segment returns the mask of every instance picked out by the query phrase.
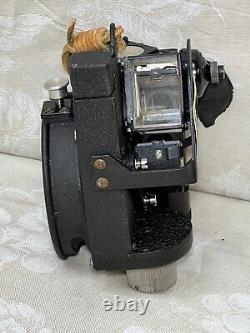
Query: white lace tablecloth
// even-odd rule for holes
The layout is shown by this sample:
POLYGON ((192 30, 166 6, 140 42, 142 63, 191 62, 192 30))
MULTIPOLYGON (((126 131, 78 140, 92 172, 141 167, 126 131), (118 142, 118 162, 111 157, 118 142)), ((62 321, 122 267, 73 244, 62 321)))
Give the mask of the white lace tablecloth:
POLYGON ((250 2, 246 0, 237 1, 223 0, 96 0, 92 1, 74 0, 0 0, 0 213, 0 333, 70 333, 95 332, 142 333, 183 332, 243 333, 250 332, 250 222, 250 173, 249 137, 250 120, 249 112, 250 98, 249 89, 250 77, 248 68, 250 48, 249 38, 250 20, 250 2), (220 117, 213 128, 206 129, 199 125, 200 154, 199 159, 199 182, 194 188, 201 191, 220 194, 221 196, 206 193, 192 192, 194 235, 194 245, 190 253, 179 262, 179 278, 177 284, 169 291, 151 296, 140 294, 128 288, 125 275, 121 273, 94 272, 89 265, 90 256, 84 247, 78 256, 65 262, 59 260, 54 253, 49 235, 43 199, 40 154, 40 111, 43 100, 48 98, 43 88, 44 79, 65 74, 61 65, 61 50, 66 40, 67 23, 71 17, 77 18, 77 29, 87 29, 100 26, 108 27, 110 22, 123 25, 128 37, 132 40, 165 48, 185 47, 187 38, 191 38, 194 48, 200 49, 208 57, 217 59, 224 64, 235 88, 234 100, 230 110, 220 117), (103 299, 112 299, 117 294, 122 300, 150 298, 150 304, 145 315, 126 310, 105 312, 102 306, 103 299), (231 199, 222 196, 228 196, 244 200, 231 199))
POLYGON ((112 272, 97 272, 92 270, 89 264, 90 256, 86 249, 82 248, 78 256, 65 261, 59 260, 54 253, 49 234, 43 200, 41 172, 41 162, 30 159, 0 154, 0 166, 6 172, 0 174, 0 327, 0 333, 68 333, 95 332, 140 333, 183 332, 206 332, 219 333, 234 332, 241 333, 250 331, 250 265, 250 238, 249 227, 250 203, 205 193, 191 192, 191 200, 193 209, 194 243, 192 251, 178 263, 178 283, 167 292, 151 295, 138 293, 128 287, 125 274, 112 272), (135 311, 113 311, 105 312, 102 303, 105 299, 112 300, 116 294, 123 300, 135 299, 150 300, 146 315, 141 315, 135 311))
POLYGON ((187 38, 191 38, 193 47, 199 49, 207 56, 225 64, 226 69, 235 87, 234 101, 229 110, 216 121, 216 125, 208 130, 199 125, 199 183, 195 189, 250 200, 250 175, 248 150, 250 121, 249 113, 250 97, 249 91, 250 77, 248 67, 250 48, 249 38, 250 20, 250 0, 145 0, 101 0, 86 1, 80 0, 0 0, 0 151, 17 155, 40 158, 40 120, 39 116, 43 100, 48 98, 43 88, 44 81, 49 78, 64 75, 61 63, 62 48, 66 41, 67 24, 72 16, 77 19, 77 29, 87 29, 100 26, 108 27, 111 21, 124 26, 126 35, 132 40, 165 48, 185 48, 187 38))

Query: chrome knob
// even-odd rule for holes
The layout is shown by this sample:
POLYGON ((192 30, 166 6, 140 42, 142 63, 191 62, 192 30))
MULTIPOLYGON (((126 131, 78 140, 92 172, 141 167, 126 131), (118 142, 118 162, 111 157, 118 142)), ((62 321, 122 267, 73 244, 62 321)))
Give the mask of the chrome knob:
POLYGON ((68 93, 67 88, 69 81, 67 77, 63 78, 56 78, 50 79, 45 81, 44 86, 44 87, 49 93, 49 98, 52 100, 60 100, 66 97, 68 93))

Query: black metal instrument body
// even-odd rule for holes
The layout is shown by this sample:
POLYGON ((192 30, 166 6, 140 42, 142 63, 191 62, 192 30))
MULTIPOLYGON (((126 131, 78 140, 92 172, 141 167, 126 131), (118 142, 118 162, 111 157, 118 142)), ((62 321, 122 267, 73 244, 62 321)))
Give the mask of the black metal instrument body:
POLYGON ((90 249, 94 268, 98 270, 126 270, 161 266, 177 260, 186 254, 192 245, 192 235, 191 214, 188 185, 197 182, 196 113, 206 127, 213 125, 217 116, 226 110, 232 99, 232 85, 222 67, 216 67, 204 58, 198 50, 192 50, 189 41, 187 48, 180 51, 174 49, 158 50, 157 48, 127 41, 127 46, 137 46, 143 48, 144 52, 138 56, 121 58, 117 55, 112 26, 110 51, 86 52, 72 55, 70 59, 70 76, 72 91, 58 103, 54 100, 44 102, 42 113, 42 151, 45 199, 50 230, 55 250, 60 258, 65 259, 78 253, 80 247, 85 244, 90 249))

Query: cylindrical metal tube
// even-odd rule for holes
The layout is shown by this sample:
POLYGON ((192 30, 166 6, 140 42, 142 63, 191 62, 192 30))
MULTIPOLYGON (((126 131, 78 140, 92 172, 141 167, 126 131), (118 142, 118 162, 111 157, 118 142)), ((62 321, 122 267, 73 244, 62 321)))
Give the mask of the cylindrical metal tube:
POLYGON ((177 279, 177 266, 176 262, 170 264, 159 267, 154 268, 140 269, 128 270, 126 271, 127 279, 129 286, 134 289, 140 292, 147 293, 153 293, 158 292, 165 291, 171 287, 176 283, 177 279))

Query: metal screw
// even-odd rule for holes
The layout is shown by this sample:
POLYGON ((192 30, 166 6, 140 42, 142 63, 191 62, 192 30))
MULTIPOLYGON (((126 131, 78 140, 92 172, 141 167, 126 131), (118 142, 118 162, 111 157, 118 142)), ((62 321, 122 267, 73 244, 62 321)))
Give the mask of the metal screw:
POLYGON ((141 169, 148 169, 148 164, 146 163, 148 163, 146 158, 142 158, 144 159, 135 159, 135 168, 136 170, 141 169))
POLYGON ((108 187, 109 187, 109 181, 108 179, 104 177, 101 177, 97 179, 96 182, 97 187, 104 189, 108 187))
POLYGON ((160 150, 156 150, 155 155, 156 159, 160 160, 161 158, 162 160, 163 155, 163 151, 159 149, 160 150))
POLYGON ((107 165, 105 161, 102 159, 96 159, 94 162, 94 167, 98 170, 103 170, 105 169, 107 165))
POLYGON ((157 198, 156 194, 151 194, 147 193, 143 199, 144 206, 157 206, 157 198))
POLYGON ((140 169, 141 165, 140 160, 139 159, 135 159, 135 168, 136 170, 140 169))

